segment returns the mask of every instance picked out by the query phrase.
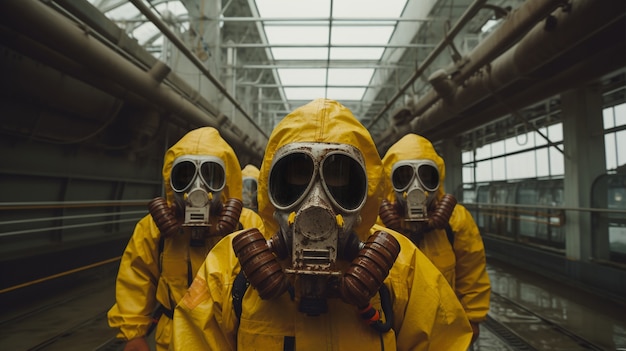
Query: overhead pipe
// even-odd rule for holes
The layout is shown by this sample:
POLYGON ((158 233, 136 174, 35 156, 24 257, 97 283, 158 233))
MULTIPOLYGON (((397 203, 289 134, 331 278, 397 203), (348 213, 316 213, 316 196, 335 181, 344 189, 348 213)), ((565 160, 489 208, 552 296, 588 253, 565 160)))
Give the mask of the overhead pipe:
MULTIPOLYGON (((140 45, 136 40, 129 37, 125 34, 125 31, 109 20, 99 9, 92 6, 85 6, 84 2, 72 0, 54 0, 54 4, 58 4, 66 11, 70 13, 80 21, 84 23, 110 46, 114 46, 116 51, 125 53, 124 54, 137 65, 147 69, 154 70, 156 66, 164 66, 170 69, 167 65, 153 56, 140 45)), ((166 79, 168 85, 169 85, 181 95, 185 96, 200 108, 205 110, 214 116, 220 115, 220 110, 204 98, 198 98, 198 93, 197 89, 191 86, 183 79, 176 75, 160 76, 155 76, 155 80, 166 79)), ((108 87, 107 91, 114 94, 120 87, 111 89, 108 87)), ((105 83, 99 79, 97 86, 102 89, 105 83)), ((124 94, 125 99, 131 95, 127 90, 124 94)), ((51 64, 49 57, 46 57, 45 63, 51 64)), ((79 75, 84 78, 86 74, 79 75)), ((63 71, 67 72, 67 66, 63 71)))
MULTIPOLYGON (((549 70, 541 76, 534 76, 534 72, 558 59, 560 55, 620 20, 624 21, 623 3, 619 0, 606 1, 599 3, 593 0, 573 0, 567 9, 553 13, 549 22, 551 27, 546 27, 544 23, 539 23, 521 40, 512 48, 485 67, 480 74, 475 74, 462 83, 454 85, 454 92, 447 92, 449 98, 437 100, 435 104, 430 105, 426 111, 406 124, 398 126, 384 140, 380 140, 382 150, 396 139, 409 132, 427 134, 446 124, 459 115, 466 114, 483 100, 495 96, 500 99, 507 99, 511 96, 500 96, 501 92, 516 82, 520 82, 532 77, 533 81, 526 87, 527 91, 533 86, 538 86, 542 80, 558 78, 571 83, 572 79, 565 76, 560 72, 566 71, 571 75, 578 75, 579 80, 590 79, 589 74, 610 68, 610 65, 595 67, 587 72, 575 72, 567 71, 568 67, 559 66, 559 72, 549 70)), ((512 89, 509 95, 526 95, 526 103, 536 102, 545 97, 536 92, 520 92, 519 89, 512 89)), ((439 95, 434 88, 433 94, 439 95)), ((595 53, 589 53, 589 57, 595 53)))
MULTIPOLYGON (((462 111, 446 123, 423 132, 435 141, 448 137, 458 130, 469 130, 479 125, 487 124, 495 119, 508 114, 515 114, 518 109, 531 105, 579 85, 584 82, 588 82, 616 71, 620 69, 624 70, 624 57, 626 57, 626 45, 623 41, 620 45, 617 41, 615 46, 599 52, 592 51, 592 56, 571 66, 562 66, 553 77, 546 79, 541 79, 530 86, 519 87, 515 85, 505 89, 509 91, 516 90, 515 95, 502 91, 494 92, 477 106, 470 106, 468 110, 462 111)), ((623 35, 624 22, 621 22, 622 38, 623 35)), ((469 86, 475 87, 474 83, 469 86)))
MULTIPOLYGON (((502 25, 485 39, 455 66, 443 70, 451 75, 455 82, 462 82, 479 68, 493 59, 512 46, 539 21, 544 18, 559 6, 563 4, 564 0, 528 0, 504 19, 502 25)), ((448 35, 439 44, 436 49, 431 53, 414 74, 378 114, 373 120, 368 128, 374 125, 393 104, 397 98, 403 95, 406 90, 425 70, 458 33, 468 20, 472 18, 479 10, 486 6, 483 2, 473 4, 478 8, 472 10, 468 9, 448 35), (465 19, 466 14, 469 18, 465 19)), ((440 99, 436 91, 430 90, 412 109, 413 115, 417 116, 421 114, 440 99)), ((382 142, 389 139, 394 134, 393 130, 388 130, 387 134, 375 138, 382 142)))
POLYGON ((466 10, 461 16, 457 22, 453 27, 437 45, 420 65, 414 73, 402 86, 399 90, 385 105, 377 115, 366 128, 369 130, 373 127, 388 109, 392 107, 396 100, 401 97, 404 93, 423 73, 435 60, 438 56, 447 46, 461 30, 476 14, 484 5, 487 0, 475 0, 466 10))
POLYGON ((0 17, 4 25, 10 25, 17 32, 45 45, 51 49, 82 63, 90 70, 112 79, 129 91, 143 97, 154 104, 174 113, 189 119, 199 125, 216 127, 233 146, 256 157, 260 157, 264 151, 253 142, 247 144, 241 141, 243 137, 226 128, 230 123, 223 118, 214 118, 190 102, 162 83, 157 82, 148 72, 144 71, 130 62, 89 34, 89 29, 73 23, 38 0, 6 0, 0 2, 0 17))
MULTIPOLYGON (((453 65, 443 71, 451 76, 452 84, 460 85, 469 77, 486 64, 490 62, 514 45, 540 21, 561 5, 563 5, 563 0, 531 0, 525 2, 517 9, 504 19, 501 27, 492 33, 476 47, 457 65, 453 65)), ((440 96, 436 90, 430 90, 423 98, 418 101, 412 110, 414 116, 419 116, 439 100, 440 96)), ((429 79, 434 79, 432 75, 429 79)))

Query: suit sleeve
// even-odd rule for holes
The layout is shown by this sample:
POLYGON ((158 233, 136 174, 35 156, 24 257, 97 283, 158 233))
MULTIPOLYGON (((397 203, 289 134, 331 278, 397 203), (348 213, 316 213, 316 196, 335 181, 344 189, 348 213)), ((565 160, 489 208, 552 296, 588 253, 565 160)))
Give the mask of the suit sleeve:
POLYGON ((149 214, 138 222, 131 238, 122 256, 116 282, 116 303, 108 312, 108 321, 111 328, 119 328, 118 338, 128 340, 144 336, 151 324, 151 314, 156 305, 156 292, 159 275, 158 264, 158 237, 159 233, 149 214))
POLYGON ((478 323, 484 320, 489 310, 490 296, 491 289, 490 280, 486 270, 486 259, 484 245, 478 228, 469 211, 463 206, 457 205, 454 211, 450 222, 455 235, 454 247, 457 261, 456 266, 456 277, 455 284, 457 293, 466 312, 470 321, 478 323))
POLYGON ((397 342, 398 350, 467 350, 472 336, 472 330, 464 311, 454 292, 444 277, 425 255, 406 238, 395 236, 401 243, 401 255, 394 265, 392 280, 392 288, 395 301, 394 306, 394 328, 397 334, 397 342))

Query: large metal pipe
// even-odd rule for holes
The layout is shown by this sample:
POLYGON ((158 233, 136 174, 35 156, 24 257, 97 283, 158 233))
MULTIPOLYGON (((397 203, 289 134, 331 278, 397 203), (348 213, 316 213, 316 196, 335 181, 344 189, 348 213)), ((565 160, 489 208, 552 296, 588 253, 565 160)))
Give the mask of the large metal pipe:
MULTIPOLYGON (((518 93, 514 95, 502 92, 495 93, 471 110, 464 111, 455 118, 426 132, 431 139, 440 140, 448 137, 452 134, 448 126, 457 130, 469 130, 488 123, 502 116, 513 113, 517 110, 546 99, 584 83, 612 73, 620 69, 624 69, 624 58, 626 58, 626 47, 623 42, 621 46, 616 45, 603 51, 593 52, 592 56, 571 66, 561 68, 551 79, 541 79, 530 87, 526 87, 518 89, 512 87, 506 90, 516 89, 518 93)), ((623 23, 621 29, 625 28, 623 23)))
MULTIPOLYGON (((499 28, 492 33, 459 62, 435 73, 443 72, 452 77, 447 83, 456 87, 461 84, 481 67, 494 59, 516 43, 539 21, 544 18, 559 6, 563 4, 563 0, 530 0, 525 2, 518 8, 506 16, 499 28)), ((425 96, 421 98, 411 110, 414 117, 422 114, 434 105, 438 103, 441 98, 437 90, 429 90, 425 96)), ((376 142, 382 145, 387 145, 393 142, 398 132, 392 128, 382 135, 375 137, 376 142)), ((402 94, 405 90, 400 90, 397 94, 402 94)), ((431 78, 438 80, 436 76, 431 78)), ((431 55, 435 54, 434 50, 431 55)))
MULTIPOLYGON (((469 115, 469 111, 477 113, 476 106, 486 99, 507 100, 513 96, 526 94, 525 103, 537 102, 548 97, 537 91, 532 95, 527 95, 529 90, 544 83, 543 80, 558 78, 571 84, 572 78, 563 77, 561 73, 579 61, 584 59, 579 56, 573 59, 567 58, 552 70, 541 71, 542 67, 552 64, 563 54, 617 21, 624 18, 623 4, 622 0, 605 1, 601 3, 591 0, 574 0, 567 11, 556 11, 550 21, 553 27, 546 27, 544 23, 539 23, 515 46, 489 64, 481 71, 460 84, 456 84, 456 89, 450 98, 445 100, 439 99, 420 115, 408 123, 396 127, 382 139, 377 140, 382 150, 407 132, 429 134, 450 121, 463 115, 469 115), (525 91, 511 88, 515 83, 524 84, 525 91), (508 88, 506 96, 502 93, 508 88)), ((579 72, 579 83, 583 79, 591 79, 585 74, 579 72)), ((585 52, 589 57, 594 53, 585 52)), ((596 67, 593 72, 604 67, 596 67)))
POLYGON ((256 157, 261 157, 264 150, 251 142, 249 137, 236 134, 228 128, 230 124, 225 118, 214 117, 199 108, 164 84, 156 81, 149 73, 134 65, 91 35, 88 28, 83 28, 69 20, 39 1, 33 0, 7 0, 0 2, 0 18, 3 24, 12 28, 18 33, 39 42, 53 50, 81 63, 90 70, 113 80, 130 91, 173 113, 183 117, 200 126, 211 126, 219 129, 224 138, 237 149, 256 157))
MULTIPOLYGON (((563 4, 563 0, 530 0, 525 2, 517 9, 509 14, 499 28, 490 35, 475 48, 457 65, 453 65, 443 70, 451 76, 452 81, 458 85, 462 84, 469 77, 475 73, 482 67, 490 62, 510 48, 535 26, 539 21, 543 19, 559 6, 563 4)), ((430 90, 415 106, 412 111, 415 117, 422 114, 440 99, 436 90, 430 90)))
POLYGON ((396 100, 401 97, 404 93, 423 73, 435 60, 440 53, 448 46, 469 20, 470 21, 485 4, 487 0, 475 0, 466 10, 461 16, 457 22, 450 31, 429 54, 410 78, 406 81, 395 95, 390 99, 387 102, 378 114, 372 120, 366 129, 369 129, 376 124, 388 109, 392 107, 396 100))

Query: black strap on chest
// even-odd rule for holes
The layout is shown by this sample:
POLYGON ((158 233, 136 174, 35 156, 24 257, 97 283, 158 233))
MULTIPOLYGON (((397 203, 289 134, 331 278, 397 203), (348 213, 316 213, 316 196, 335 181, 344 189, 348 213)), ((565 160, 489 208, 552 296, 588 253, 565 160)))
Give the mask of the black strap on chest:
POLYGON ((159 321, 162 315, 166 315, 169 319, 173 319, 173 311, 166 308, 158 302, 157 306, 153 312, 151 316, 151 324, 146 334, 146 335, 150 335, 154 330, 158 324, 159 321))
POLYGON ((449 223, 446 223, 446 225, 445 229, 447 238, 452 248, 454 249, 454 242, 455 238, 454 233, 449 223))
POLYGON ((164 249, 165 240, 164 235, 161 234, 163 233, 160 233, 158 247, 158 265, 159 273, 161 273, 163 268, 163 261, 162 256, 164 249))
POLYGON ((241 270, 236 277, 233 283, 232 293, 233 305, 234 310, 238 320, 240 319, 242 311, 242 307, 243 297, 246 291, 249 286, 249 283, 242 270, 241 270))

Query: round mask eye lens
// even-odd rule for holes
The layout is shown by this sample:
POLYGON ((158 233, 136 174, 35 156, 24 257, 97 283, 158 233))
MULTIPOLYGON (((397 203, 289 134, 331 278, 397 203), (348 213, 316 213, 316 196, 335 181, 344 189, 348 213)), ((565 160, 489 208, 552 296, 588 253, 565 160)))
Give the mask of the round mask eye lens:
POLYGON ((323 178, 326 186, 330 194, 337 203, 346 210, 354 210, 360 205, 366 196, 367 188, 365 171, 356 160, 346 155, 340 154, 330 155, 330 156, 323 161, 323 178))
POLYGON ((431 165, 420 165, 418 168, 418 175, 419 179, 422 184, 426 189, 426 190, 433 191, 437 189, 439 184, 439 174, 437 168, 431 165))
POLYGON ((174 191, 182 191, 186 189, 190 184, 193 180, 196 172, 196 166, 193 162, 189 161, 183 161, 173 166, 171 173, 171 185, 174 191))
POLYGON ((412 179, 414 174, 414 170, 412 166, 408 165, 403 165, 398 167, 393 171, 392 178, 392 182, 393 188, 397 191, 402 191, 406 189, 410 183, 412 179))
POLYGON ((223 167, 219 164, 215 162, 208 161, 201 164, 200 173, 203 180, 210 190, 217 191, 221 190, 225 184, 225 171, 223 167))
POLYGON ((276 162, 272 168, 269 177, 269 193, 275 203, 279 206, 286 207, 296 202, 303 194, 307 188, 312 178, 314 169, 314 165, 313 161, 309 155, 301 153, 294 153, 285 156, 276 162))

